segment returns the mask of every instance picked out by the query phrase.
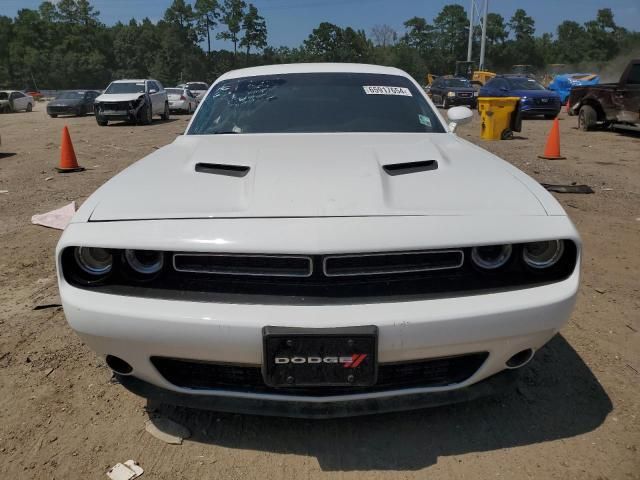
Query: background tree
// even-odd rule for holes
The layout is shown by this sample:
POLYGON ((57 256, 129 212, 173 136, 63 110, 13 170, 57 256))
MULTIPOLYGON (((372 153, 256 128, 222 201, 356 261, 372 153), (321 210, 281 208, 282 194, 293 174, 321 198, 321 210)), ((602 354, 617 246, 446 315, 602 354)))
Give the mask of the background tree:
POLYGON ((241 46, 246 48, 247 63, 249 60, 250 48, 263 49, 267 44, 267 29, 265 19, 259 15, 257 8, 253 4, 249 4, 249 9, 244 17, 242 27, 244 31, 244 35, 240 43, 241 46))
POLYGON ((220 7, 217 0, 196 0, 194 10, 197 20, 197 26, 198 32, 202 37, 206 36, 207 42, 207 53, 211 55, 211 33, 217 25, 217 21, 220 17, 220 7))
POLYGON ((395 44, 398 38, 397 33, 392 27, 386 24, 381 25, 375 25, 372 29, 371 33, 374 45, 384 48, 395 44))
POLYGON ((243 21, 245 14, 246 3, 242 0, 224 0, 224 3, 221 9, 222 13, 221 19, 222 23, 226 26, 226 30, 217 34, 217 38, 227 40, 232 42, 234 46, 234 56, 237 56, 237 45, 239 41, 239 34, 241 30, 243 21))

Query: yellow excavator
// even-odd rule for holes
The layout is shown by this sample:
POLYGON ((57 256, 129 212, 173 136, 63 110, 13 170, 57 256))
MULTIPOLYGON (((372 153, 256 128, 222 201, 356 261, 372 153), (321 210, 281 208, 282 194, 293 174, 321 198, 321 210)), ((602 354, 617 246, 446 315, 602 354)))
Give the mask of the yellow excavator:
POLYGON ((492 78, 496 76, 496 73, 484 70, 475 70, 475 63, 471 61, 457 61, 456 63, 455 76, 467 78, 473 84, 482 86, 492 78))

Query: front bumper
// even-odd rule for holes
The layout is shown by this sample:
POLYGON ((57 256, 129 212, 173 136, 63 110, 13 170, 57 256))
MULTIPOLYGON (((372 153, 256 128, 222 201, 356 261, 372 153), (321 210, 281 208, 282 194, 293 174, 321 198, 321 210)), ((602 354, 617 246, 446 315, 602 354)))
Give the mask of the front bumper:
POLYGON ((560 111, 562 106, 560 103, 538 104, 534 104, 526 102, 521 102, 521 111, 524 116, 549 115, 558 115, 560 111))
POLYGON ((464 389, 422 393, 415 393, 399 396, 363 399, 358 401, 341 401, 314 403, 286 400, 274 402, 258 398, 217 397, 187 394, 161 388, 132 376, 115 375, 125 388, 137 395, 157 402, 206 410, 268 416, 323 419, 412 410, 464 402, 501 393, 513 387, 516 377, 516 371, 507 370, 464 389))
MULTIPOLYGON (((183 400, 191 396, 196 404, 215 409, 244 410, 257 406, 266 413, 266 405, 272 405, 273 415, 297 415, 303 412, 320 415, 388 410, 394 405, 401 405, 400 409, 429 404, 431 394, 437 404, 451 392, 465 389, 504 370, 508 359, 526 349, 537 350, 553 337, 568 319, 574 306, 579 280, 579 261, 576 269, 564 281, 518 290, 424 300, 339 304, 235 304, 121 296, 76 288, 66 282, 58 270, 60 294, 68 322, 90 348, 102 356, 111 355, 121 358, 132 366, 132 378, 123 379, 123 383, 139 393, 168 398, 183 400), (489 355, 476 371, 465 380, 440 386, 417 386, 353 394, 321 395, 256 391, 249 388, 183 388, 168 381, 152 363, 151 357, 164 357, 242 366, 259 367, 263 361, 263 326, 325 328, 373 325, 378 327, 378 360, 381 365, 485 352, 489 355)), ((267 219, 271 227, 258 236, 247 234, 247 226, 255 226, 255 221, 205 220, 71 223, 59 242, 57 258, 65 247, 73 245, 93 245, 111 248, 145 248, 174 251, 283 252, 282 238, 288 238, 291 253, 381 251, 393 244, 398 251, 450 246, 452 234, 461 242, 490 243, 497 233, 495 229, 480 228, 486 219, 448 217, 392 218, 385 219, 267 219)), ((562 216, 509 217, 510 242, 533 241, 542 237, 579 239, 569 220, 562 216)))
POLYGON ((77 114, 81 110, 81 106, 47 106, 47 115, 68 115, 77 114))
POLYGON ((477 97, 463 97, 457 96, 455 97, 447 97, 447 104, 454 106, 468 106, 474 109, 477 103, 477 97))

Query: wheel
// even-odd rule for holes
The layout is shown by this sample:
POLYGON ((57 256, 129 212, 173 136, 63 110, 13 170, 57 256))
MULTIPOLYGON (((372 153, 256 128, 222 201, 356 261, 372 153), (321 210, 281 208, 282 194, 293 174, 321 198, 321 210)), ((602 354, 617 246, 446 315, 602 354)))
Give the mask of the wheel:
POLYGON ((144 125, 148 125, 152 123, 152 108, 150 103, 148 103, 141 113, 140 123, 144 125))
POLYGON ((96 115, 96 120, 98 125, 101 126, 107 126, 108 124, 108 120, 103 117, 96 115))
POLYGON ((580 108, 578 118, 578 128, 583 131, 587 131, 592 130, 595 128, 597 120, 597 114, 594 108, 588 105, 585 105, 580 108))
POLYGON ((545 113, 544 118, 548 120, 552 120, 556 118, 557 115, 551 114, 546 114, 545 113))
POLYGON ((164 121, 165 121, 169 120, 170 116, 170 111, 169 106, 167 102, 165 102, 164 113, 160 115, 161 119, 164 121))
POLYGON ((509 129, 505 129, 501 134, 501 140, 506 140, 513 139, 514 137, 513 131, 512 131, 509 129))
POLYGON ((31 112, 33 108, 32 104, 30 103, 28 103, 26 110, 27 112, 31 112))
POLYGON ((58 115, 56 114, 50 114, 50 117, 53 118, 57 118, 58 115))

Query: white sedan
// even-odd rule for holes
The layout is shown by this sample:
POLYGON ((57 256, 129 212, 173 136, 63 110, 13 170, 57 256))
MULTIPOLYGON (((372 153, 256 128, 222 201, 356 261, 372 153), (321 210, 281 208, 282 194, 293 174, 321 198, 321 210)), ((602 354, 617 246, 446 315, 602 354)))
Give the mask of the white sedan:
POLYGON ((427 406, 469 399, 500 390, 568 320, 573 308, 579 283, 580 237, 558 202, 534 180, 499 158, 455 135, 455 124, 470 120, 472 113, 465 107, 450 108, 448 124, 412 77, 395 68, 344 64, 296 64, 252 68, 228 72, 215 82, 182 136, 113 177, 84 203, 63 234, 56 251, 60 292, 68 323, 93 350, 103 357, 125 387, 145 397, 215 410, 302 417, 345 416, 427 406))
POLYGON ((171 111, 179 111, 191 114, 197 108, 198 102, 195 95, 187 88, 166 88, 166 91, 169 103, 169 107, 171 111))
POLYGON ((33 97, 22 92, 11 90, 0 90, 0 113, 16 112, 22 110, 29 112, 33 110, 34 101, 33 97))

